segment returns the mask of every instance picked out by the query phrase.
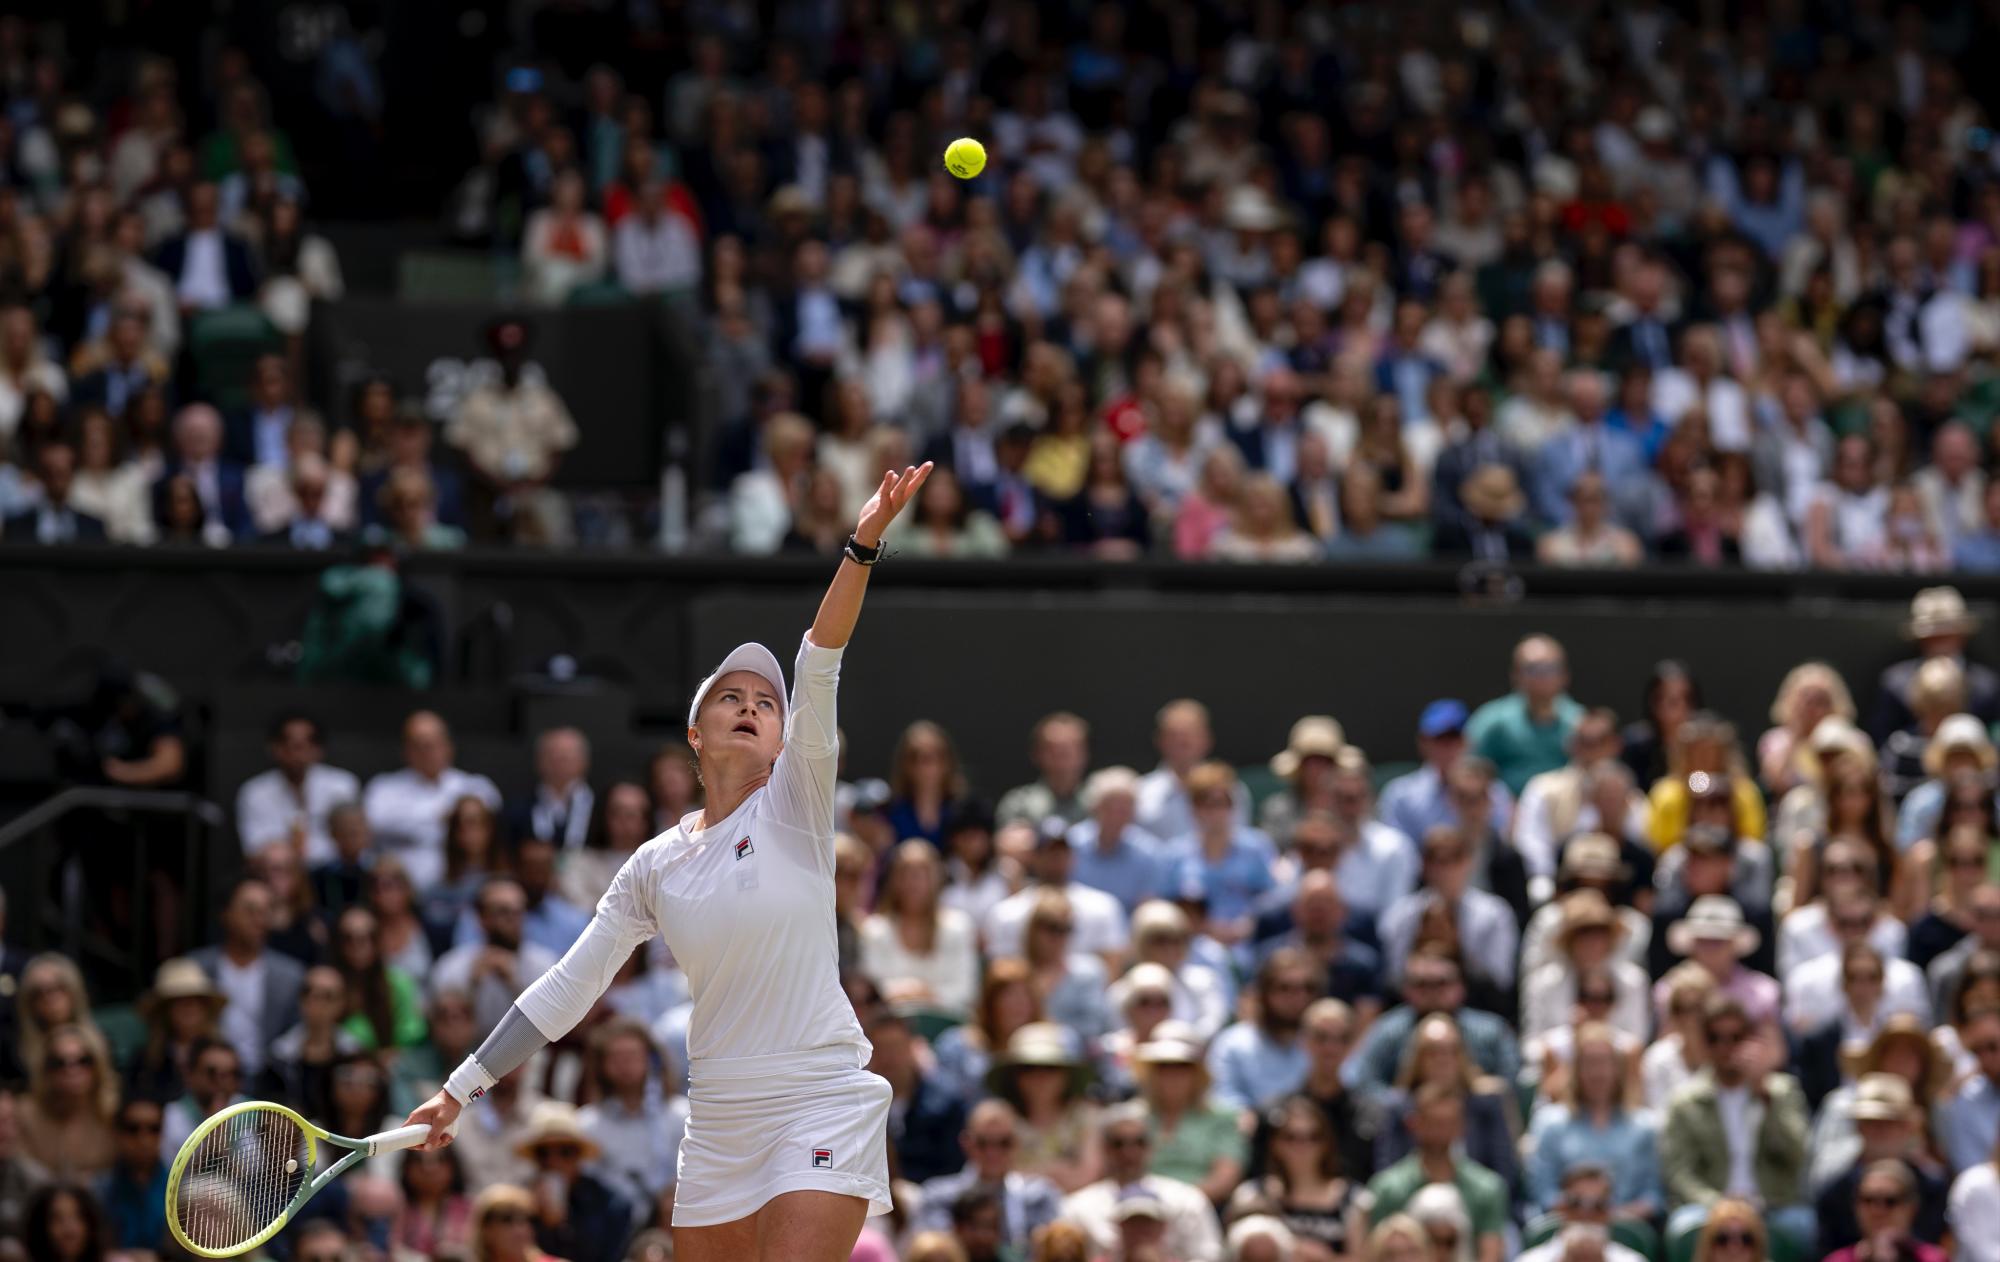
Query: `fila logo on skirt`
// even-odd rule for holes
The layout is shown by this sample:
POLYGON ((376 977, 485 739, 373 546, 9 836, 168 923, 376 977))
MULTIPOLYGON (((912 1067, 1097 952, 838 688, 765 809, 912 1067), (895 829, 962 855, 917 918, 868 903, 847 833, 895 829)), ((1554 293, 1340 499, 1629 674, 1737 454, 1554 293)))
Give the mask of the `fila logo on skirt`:
POLYGON ((736 860, 740 861, 754 853, 751 837, 746 836, 734 845, 734 855, 736 860))
POLYGON ((821 1148, 812 1150, 811 1160, 812 1168, 831 1169, 833 1165, 833 1154, 831 1150, 821 1148))

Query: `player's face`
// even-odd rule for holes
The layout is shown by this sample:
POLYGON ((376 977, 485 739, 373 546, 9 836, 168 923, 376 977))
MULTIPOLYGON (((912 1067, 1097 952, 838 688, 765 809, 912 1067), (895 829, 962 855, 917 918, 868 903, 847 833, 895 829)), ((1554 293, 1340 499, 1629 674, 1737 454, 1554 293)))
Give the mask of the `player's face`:
POLYGON ((782 743, 784 718, 778 697, 768 681, 751 671, 734 671, 717 681, 703 700, 695 733, 697 751, 710 756, 719 753, 754 754, 767 764, 775 760, 782 743))

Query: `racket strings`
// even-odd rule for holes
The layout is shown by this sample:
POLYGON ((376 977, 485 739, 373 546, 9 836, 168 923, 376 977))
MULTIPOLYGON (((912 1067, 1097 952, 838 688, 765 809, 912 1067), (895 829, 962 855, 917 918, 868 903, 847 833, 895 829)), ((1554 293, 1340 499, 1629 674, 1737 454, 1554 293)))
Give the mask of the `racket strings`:
POLYGON ((203 1249, 226 1250, 244 1245, 278 1221, 310 1174, 309 1136, 295 1121, 278 1111, 252 1110, 232 1117, 206 1135, 189 1158, 177 1193, 175 1210, 182 1230, 190 1242, 203 1249))

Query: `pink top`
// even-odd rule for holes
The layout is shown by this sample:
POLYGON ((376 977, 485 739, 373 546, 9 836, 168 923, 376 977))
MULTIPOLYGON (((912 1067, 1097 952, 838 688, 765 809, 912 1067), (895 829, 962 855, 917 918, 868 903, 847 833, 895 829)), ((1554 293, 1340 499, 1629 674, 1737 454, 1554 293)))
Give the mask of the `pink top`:
MULTIPOLYGON (((1739 964, 1729 979, 1719 987, 1720 992, 1737 1001, 1752 1024, 1759 1026, 1776 1022, 1779 1018, 1781 993, 1779 983, 1769 976, 1739 964)), ((1670 983, 1663 977, 1652 989, 1658 1023, 1664 1028, 1668 1025, 1668 1010, 1670 1002, 1670 983)))
POLYGON ((871 1228, 864 1226, 850 1255, 850 1262, 897 1262, 897 1255, 891 1243, 883 1236, 871 1228))

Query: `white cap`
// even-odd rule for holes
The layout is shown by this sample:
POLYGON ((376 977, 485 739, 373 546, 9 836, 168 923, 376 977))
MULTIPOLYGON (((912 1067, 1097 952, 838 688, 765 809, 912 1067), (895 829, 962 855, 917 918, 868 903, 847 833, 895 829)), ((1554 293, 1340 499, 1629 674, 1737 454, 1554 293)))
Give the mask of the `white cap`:
POLYGON ((786 683, 779 661, 771 651, 761 644, 752 642, 739 645, 728 654, 714 671, 705 678, 695 691, 688 713, 688 727, 695 726, 699 708, 708 692, 721 677, 736 671, 750 671, 768 680, 777 694, 781 714, 788 713, 789 707, 786 683))

